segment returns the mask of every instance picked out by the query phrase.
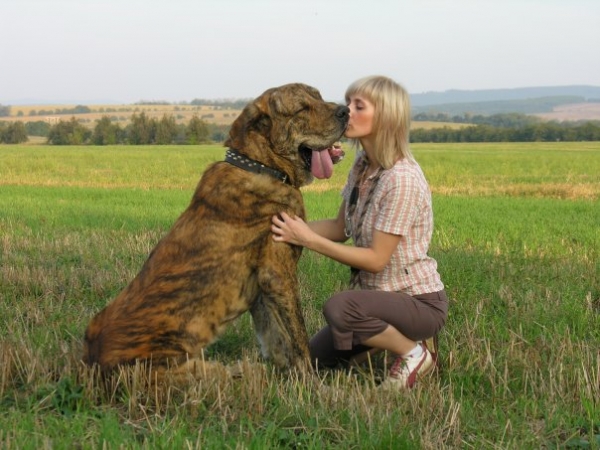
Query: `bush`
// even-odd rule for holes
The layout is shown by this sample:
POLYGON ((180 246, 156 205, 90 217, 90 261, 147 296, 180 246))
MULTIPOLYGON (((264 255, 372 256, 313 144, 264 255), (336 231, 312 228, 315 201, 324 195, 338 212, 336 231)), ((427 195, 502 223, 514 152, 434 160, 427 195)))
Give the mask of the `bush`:
POLYGON ((156 131, 156 121, 150 118, 143 112, 139 114, 135 113, 131 116, 131 122, 126 131, 127 131, 128 143, 135 145, 146 145, 151 144, 154 142, 156 131))
POLYGON ((55 145, 80 145, 89 143, 92 133, 89 129, 82 125, 73 117, 68 121, 61 121, 51 127, 48 136, 48 143, 55 145))
POLYGON ((111 145, 123 143, 124 137, 124 133, 118 124, 113 123, 110 117, 104 115, 102 118, 96 121, 96 125, 93 131, 92 138, 92 143, 95 145, 111 145))
POLYGON ((7 106, 0 104, 0 117, 9 117, 11 108, 10 106, 7 106))
POLYGON ((209 136, 210 132, 208 127, 206 123, 195 115, 190 119, 190 120, 186 128, 186 142, 190 144, 196 144, 207 143, 210 141, 209 136))
POLYGON ((38 136, 47 137, 49 133, 51 126, 47 122, 43 121, 36 121, 34 122, 27 122, 25 125, 28 135, 33 136, 38 136))
POLYGON ((16 122, 11 122, 7 124, 2 124, 2 127, 0 129, 0 142, 8 144, 16 144, 23 143, 28 141, 28 136, 27 131, 23 122, 18 121, 16 122))

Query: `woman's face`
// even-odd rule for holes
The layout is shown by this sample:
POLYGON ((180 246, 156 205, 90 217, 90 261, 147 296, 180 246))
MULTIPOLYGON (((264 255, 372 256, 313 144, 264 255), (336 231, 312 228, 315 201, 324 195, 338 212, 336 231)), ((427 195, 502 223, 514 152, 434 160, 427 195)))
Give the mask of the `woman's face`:
POLYGON ((358 139, 369 137, 372 132, 374 112, 374 105, 367 99, 359 95, 354 95, 349 98, 348 106, 350 110, 350 113, 348 126, 345 132, 345 137, 349 138, 358 139))

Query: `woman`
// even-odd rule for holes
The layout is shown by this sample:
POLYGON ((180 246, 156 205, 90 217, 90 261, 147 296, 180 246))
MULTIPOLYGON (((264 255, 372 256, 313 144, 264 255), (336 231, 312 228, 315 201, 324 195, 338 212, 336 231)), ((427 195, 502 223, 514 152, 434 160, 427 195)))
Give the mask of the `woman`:
POLYGON ((437 271, 437 262, 427 255, 433 228, 431 194, 423 173, 411 153, 409 145, 410 111, 409 95, 398 83, 384 76, 372 76, 355 81, 346 91, 346 102, 350 110, 350 119, 345 135, 360 149, 342 193, 343 200, 336 218, 306 223, 299 218, 284 214, 272 218, 273 240, 303 246, 351 267, 351 286, 356 289, 340 292, 329 299, 324 306, 324 315, 328 325, 310 340, 311 356, 318 366, 330 367, 349 361, 368 351, 387 350, 396 356, 383 385, 400 389, 412 388, 418 378, 430 372, 434 366, 432 354, 422 342, 436 335, 445 323, 448 307, 444 286, 437 271), (355 246, 342 244, 351 236, 355 246))

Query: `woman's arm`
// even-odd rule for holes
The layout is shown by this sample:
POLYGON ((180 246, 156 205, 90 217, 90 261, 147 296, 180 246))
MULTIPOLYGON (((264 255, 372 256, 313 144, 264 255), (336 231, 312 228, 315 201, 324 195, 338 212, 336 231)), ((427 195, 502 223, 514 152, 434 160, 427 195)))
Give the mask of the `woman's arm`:
POLYGON ((308 222, 308 227, 317 234, 325 238, 335 242, 345 242, 348 238, 345 234, 344 230, 345 228, 345 202, 342 202, 336 218, 332 219, 327 219, 316 221, 312 221, 308 222))
POLYGON ((308 224, 298 217, 293 218, 283 212, 280 217, 274 216, 272 225, 273 239, 278 242, 284 242, 303 246, 333 259, 343 264, 362 270, 375 273, 380 272, 389 263, 392 254, 400 241, 401 236, 386 233, 375 230, 373 234, 373 241, 371 247, 365 248, 345 245, 332 238, 339 238, 340 231, 344 241, 343 208, 341 208, 337 219, 329 221, 321 221, 308 224), (341 231, 339 222, 341 217, 341 231), (333 226, 332 222, 338 225, 333 226))

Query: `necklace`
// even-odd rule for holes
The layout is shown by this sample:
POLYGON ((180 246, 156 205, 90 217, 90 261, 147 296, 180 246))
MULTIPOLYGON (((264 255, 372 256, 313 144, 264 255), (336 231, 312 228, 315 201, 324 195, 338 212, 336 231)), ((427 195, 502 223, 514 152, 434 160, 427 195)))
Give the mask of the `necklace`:
MULTIPOLYGON (((371 184, 363 205, 356 225, 356 229, 353 230, 352 218, 354 214, 358 202, 359 192, 359 186, 360 180, 358 180, 352 191, 349 203, 346 208, 345 221, 345 227, 344 231, 347 238, 351 237, 353 234, 354 245, 358 247, 362 234, 362 228, 365 216, 370 204, 379 179, 383 172, 382 168, 379 168, 375 174, 371 177, 371 184)), ((360 281, 359 276, 360 270, 354 267, 351 267, 350 284, 350 288, 354 289, 360 285, 360 281)))
POLYGON ((378 167, 374 173, 370 177, 368 176, 369 168, 368 162, 363 158, 360 164, 364 167, 359 168, 361 173, 357 178, 351 193, 348 204, 346 205, 345 218, 345 225, 344 232, 346 237, 350 239, 354 230, 355 232, 354 240, 356 245, 362 233, 362 223, 372 199, 378 181, 383 171, 381 167, 378 167), (356 224, 356 230, 353 229, 353 217, 355 213, 360 195, 360 188, 371 178, 371 185, 363 205, 359 219, 356 224))

